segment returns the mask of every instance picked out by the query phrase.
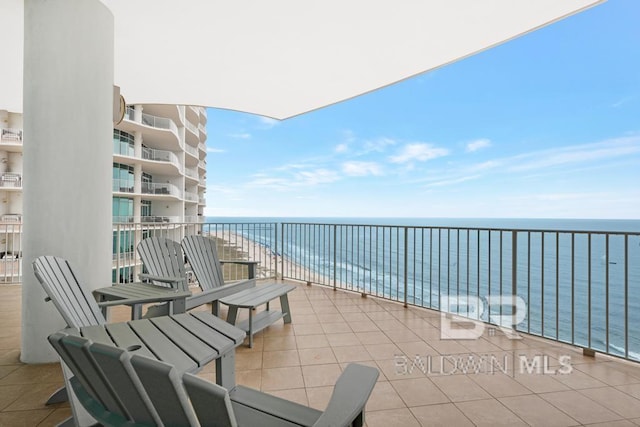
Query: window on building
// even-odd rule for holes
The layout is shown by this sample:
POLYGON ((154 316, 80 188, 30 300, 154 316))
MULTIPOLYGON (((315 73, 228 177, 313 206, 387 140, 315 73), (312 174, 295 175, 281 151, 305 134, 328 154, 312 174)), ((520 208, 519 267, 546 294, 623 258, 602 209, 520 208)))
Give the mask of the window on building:
POLYGON ((114 154, 129 156, 133 157, 135 153, 134 144, 134 136, 126 132, 116 129, 114 129, 113 134, 114 154))

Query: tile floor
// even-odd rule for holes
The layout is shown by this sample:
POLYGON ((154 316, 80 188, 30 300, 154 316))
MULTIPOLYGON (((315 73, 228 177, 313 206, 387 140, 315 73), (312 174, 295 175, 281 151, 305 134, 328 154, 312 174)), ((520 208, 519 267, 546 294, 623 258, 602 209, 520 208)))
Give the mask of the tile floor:
MULTIPOLYGON (((491 426, 504 425, 563 426, 586 425, 627 426, 640 425, 640 366, 600 355, 595 358, 584 357, 579 349, 528 336, 521 340, 510 340, 500 333, 484 335, 476 340, 440 339, 440 314, 428 310, 403 307, 399 304, 322 287, 294 283, 298 288, 290 294, 293 323, 285 326, 280 321, 256 336, 254 348, 239 347, 236 359, 237 382, 292 400, 321 409, 327 404, 334 383, 347 362, 357 362, 377 367, 381 375, 367 406, 366 418, 368 427, 389 426, 491 426), (477 364, 478 372, 468 363, 472 356, 477 363, 481 356, 496 363, 477 364), (522 354, 530 364, 532 373, 520 369, 519 358, 522 354), (561 363, 561 356, 570 356, 570 373, 556 373, 569 369, 561 363), (540 362, 541 373, 536 373, 533 363, 537 356, 540 362)), ((0 426, 53 426, 71 414, 67 404, 44 406, 44 400, 63 382, 58 364, 26 365, 19 362, 21 286, 0 286, 0 426)), ((112 314, 114 320, 126 320, 129 310, 117 308, 112 314)), ((212 363, 199 374, 208 379, 215 378, 212 363)))

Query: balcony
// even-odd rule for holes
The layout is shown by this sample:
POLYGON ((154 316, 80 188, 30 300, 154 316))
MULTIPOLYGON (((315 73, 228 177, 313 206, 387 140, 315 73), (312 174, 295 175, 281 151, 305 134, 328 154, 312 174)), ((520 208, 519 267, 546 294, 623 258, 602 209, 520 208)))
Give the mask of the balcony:
MULTIPOLYGON (((634 311, 638 305, 640 280, 640 233, 588 232, 577 230, 526 230, 293 223, 193 223, 168 226, 158 222, 154 234, 176 238, 201 231, 217 239, 220 259, 259 259, 258 275, 266 280, 282 279, 298 287, 289 296, 293 322, 287 325, 276 323, 255 336, 254 348, 239 347, 236 356, 236 382, 323 410, 338 375, 348 362, 358 362, 379 368, 381 375, 367 406, 367 426, 450 425, 583 425, 597 422, 606 425, 631 425, 640 417, 640 365, 633 354, 636 350, 635 327, 623 331, 625 348, 616 351, 619 324, 637 324, 634 311), (437 294, 474 295, 475 275, 479 269, 480 291, 486 279, 487 290, 510 290, 514 277, 519 295, 530 295, 531 306, 537 289, 535 270, 540 270, 549 289, 563 291, 542 299, 546 304, 527 309, 527 318, 517 328, 520 338, 515 340, 509 325, 489 321, 460 323, 461 329, 451 328, 458 315, 429 307, 437 294), (567 297, 578 305, 582 284, 592 292, 591 303, 579 311, 589 315, 584 325, 573 309, 562 314, 574 321, 556 321, 557 306, 567 297), (607 321, 601 318, 604 301, 623 307, 623 323, 609 304, 607 321), (630 290, 621 301, 614 290, 618 289, 617 265, 621 267, 623 289, 630 290), (575 277, 574 295, 564 293, 562 281, 575 277), (582 341, 579 332, 587 323, 593 326, 591 340, 582 341), (583 272, 581 258, 592 261, 586 283, 581 282, 583 272), (477 331, 480 324, 484 327, 475 337, 454 338, 461 331, 477 331), (571 276, 556 271, 556 266, 574 265, 571 276), (543 320, 553 330, 532 328, 543 320), (597 340, 609 336, 609 345, 603 345, 597 340), (600 271, 608 271, 610 280, 600 277, 600 271), (585 355, 586 344, 597 354, 585 355), (609 297, 596 298, 602 288, 609 297), (574 334, 565 333, 570 324, 574 334)), ((22 365, 18 360, 20 287, 0 287, 0 320, 3 324, 6 371, 1 386, 24 385, 15 389, 12 402, 1 408, 0 419, 23 425, 54 424, 69 414, 68 406, 44 407, 44 399, 63 382, 58 365, 22 365)), ((111 310, 113 321, 126 321, 131 314, 127 307, 111 310)), ((224 274, 230 279, 241 277, 246 272, 227 267, 224 274)), ((117 231, 139 230, 142 224, 118 224, 117 231)), ((216 376, 212 365, 198 374, 210 380, 216 376)), ((497 315, 502 308, 495 306, 486 311, 497 315)))
POLYGON ((13 144, 22 144, 23 140, 23 133, 22 129, 10 128, 0 128, 0 143, 13 144))
POLYGON ((2 172, 0 175, 0 188, 5 189, 22 189, 22 174, 18 173, 8 172, 2 172))
MULTIPOLYGON (((477 341, 440 339, 440 314, 434 311, 420 308, 407 308, 393 302, 320 286, 289 282, 298 288, 289 294, 293 321, 287 325, 278 322, 256 335, 253 349, 242 345, 236 352, 236 379, 238 383, 320 409, 325 407, 338 375, 347 363, 355 362, 378 367, 380 378, 367 404, 367 426, 472 425, 581 425, 596 420, 606 424, 631 425, 638 413, 637 394, 640 369, 606 357, 594 359, 563 345, 527 336, 516 345, 502 335, 484 336, 477 341), (535 373, 458 373, 454 375, 435 373, 437 360, 458 355, 475 354, 480 347, 497 354, 548 355, 549 371, 559 369, 559 358, 568 353, 571 357, 573 372, 566 375, 535 373), (430 355, 434 364, 430 371, 416 366, 410 372, 405 360, 416 360, 416 355, 430 355)), ((55 425, 71 414, 68 404, 45 406, 44 401, 63 381, 59 364, 24 365, 19 360, 21 290, 19 286, 0 287, 0 319, 3 324, 3 385, 6 402, 1 409, 0 418, 8 425, 55 425)), ((128 307, 110 308, 112 322, 125 321, 131 316, 128 307)), ((211 381, 216 378, 213 362, 198 375, 211 381)), ((228 314, 223 307, 221 316, 228 314)))
POLYGON ((156 116, 151 114, 140 112, 136 112, 135 109, 129 106, 126 110, 125 115, 125 120, 120 124, 119 128, 128 132, 140 131, 147 132, 151 132, 156 148, 163 149, 170 149, 180 142, 177 126, 173 120, 169 118, 156 116))
POLYGON ((158 162, 165 162, 169 163, 175 167, 180 172, 181 168, 180 162, 177 155, 173 152, 165 150, 161 150, 143 147, 142 150, 142 158, 146 160, 150 160, 158 162))
POLYGON ((178 198, 182 198, 182 191, 178 189, 178 187, 173 184, 169 183, 144 183, 143 181, 141 188, 143 194, 153 195, 157 195, 172 196, 178 198))

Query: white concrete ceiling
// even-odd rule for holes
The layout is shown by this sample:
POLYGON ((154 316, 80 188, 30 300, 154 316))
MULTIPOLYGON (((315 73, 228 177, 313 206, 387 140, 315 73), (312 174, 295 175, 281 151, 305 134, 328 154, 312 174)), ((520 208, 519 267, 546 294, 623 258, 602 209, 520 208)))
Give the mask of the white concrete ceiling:
MULTIPOLYGON (((100 0, 113 11, 115 19, 115 81, 128 103, 164 103, 209 106, 249 112, 280 119, 297 115, 360 95, 450 63, 509 40, 602 2, 604 0, 335 0, 313 1, 291 0, 249 1, 179 0, 100 0)), ((4 50, 0 67, 0 109, 20 111, 22 107, 22 0, 2 0, 0 7, 3 25, 4 50)))

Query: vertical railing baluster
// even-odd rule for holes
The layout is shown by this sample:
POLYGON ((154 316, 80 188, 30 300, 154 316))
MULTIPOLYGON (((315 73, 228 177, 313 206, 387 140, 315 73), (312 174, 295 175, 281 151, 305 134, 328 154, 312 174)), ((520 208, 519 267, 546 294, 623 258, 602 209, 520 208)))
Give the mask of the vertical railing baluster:
POLYGON ((404 308, 408 307, 407 303, 408 297, 408 239, 408 227, 404 227, 404 259, 403 261, 404 265, 403 269, 404 281, 404 308))
POLYGON ((606 352, 609 353, 609 343, 610 334, 609 327, 609 307, 610 303, 609 286, 609 235, 608 232, 605 236, 605 300, 605 344, 606 352))
POLYGON ((570 277, 571 283, 571 329, 572 333, 571 338, 571 343, 575 345, 575 234, 573 231, 571 234, 571 268, 570 272, 571 278, 570 277))
POLYGON ((544 254, 545 254, 544 250, 545 242, 545 234, 544 230, 541 234, 541 336, 545 337, 544 336, 544 321, 545 313, 544 309, 545 305, 544 290, 544 282, 545 284, 544 275, 545 259, 544 254))
POLYGON ((591 348, 592 342, 591 338, 591 334, 592 308, 591 302, 592 302, 592 262, 591 258, 592 256, 592 233, 588 233, 588 310, 588 347, 591 348))
POLYGON ((556 328, 555 326, 556 332, 556 340, 558 340, 560 335, 559 332, 559 301, 560 303, 559 295, 560 291, 559 286, 559 249, 560 251, 559 240, 560 236, 558 232, 556 232, 556 260, 555 264, 556 288, 555 292, 556 300, 556 313, 555 318, 556 328))
POLYGON ((629 313, 629 270, 628 249, 628 238, 629 236, 626 232, 624 235, 624 326, 625 334, 624 338, 625 346, 625 358, 629 359, 629 321, 628 317, 629 313))
POLYGON ((512 232, 512 250, 511 248, 512 255, 511 259, 512 269, 512 279, 511 293, 512 305, 512 327, 514 331, 517 330, 517 324, 516 319, 517 311, 516 300, 518 292, 517 287, 518 273, 517 275, 518 253, 518 232, 514 230, 512 232))
POLYGON ((332 227, 333 227, 333 290, 336 291, 337 285, 337 244, 336 246, 337 238, 337 225, 334 224, 332 227))

